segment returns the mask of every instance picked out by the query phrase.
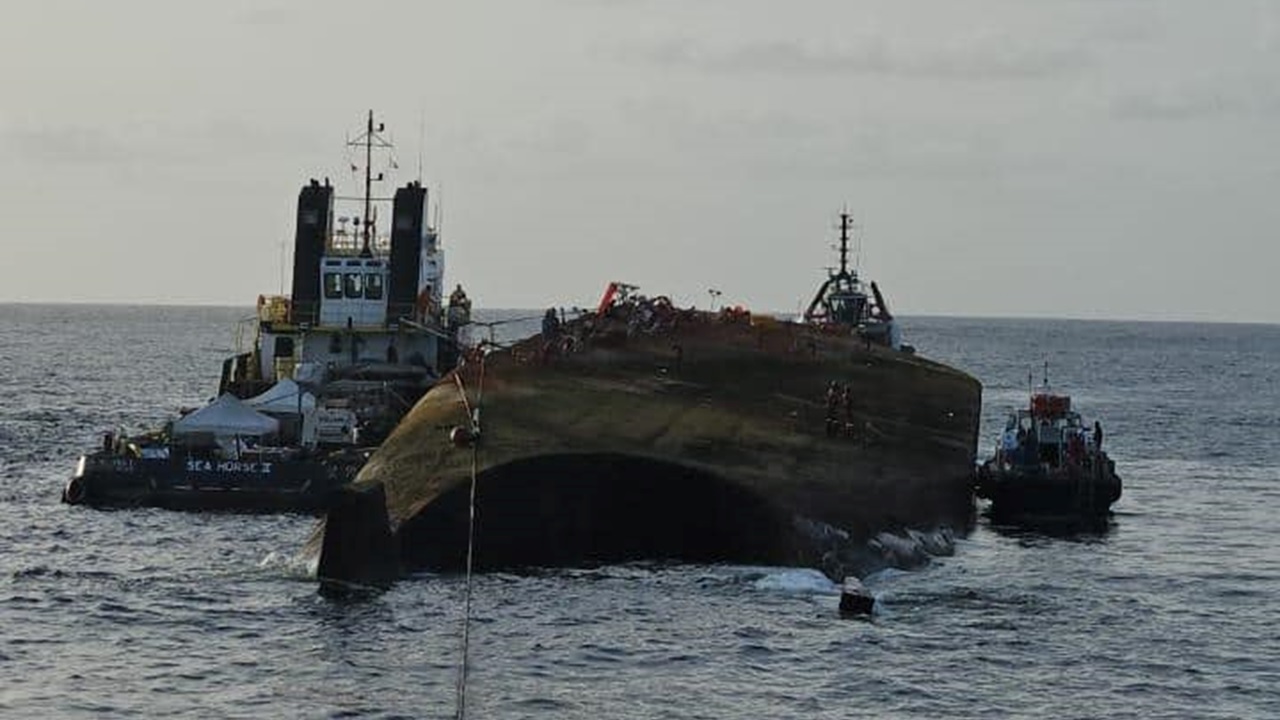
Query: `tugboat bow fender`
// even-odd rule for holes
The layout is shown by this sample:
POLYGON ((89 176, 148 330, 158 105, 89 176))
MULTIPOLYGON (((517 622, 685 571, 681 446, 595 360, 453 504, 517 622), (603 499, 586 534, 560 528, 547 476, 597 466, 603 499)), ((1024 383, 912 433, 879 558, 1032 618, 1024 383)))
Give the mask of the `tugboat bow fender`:
POLYGON ((85 482, 83 477, 78 476, 70 479, 64 488, 62 499, 64 503, 74 505, 79 504, 84 500, 86 492, 85 482))

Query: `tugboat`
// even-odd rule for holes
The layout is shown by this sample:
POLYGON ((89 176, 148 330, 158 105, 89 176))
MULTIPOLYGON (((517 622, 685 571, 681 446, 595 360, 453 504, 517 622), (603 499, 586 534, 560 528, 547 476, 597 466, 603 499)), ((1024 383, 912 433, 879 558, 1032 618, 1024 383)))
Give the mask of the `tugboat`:
POLYGON ((428 192, 419 179, 396 189, 393 198, 375 198, 374 185, 385 178, 372 170, 375 152, 392 148, 370 111, 364 132, 347 143, 364 154, 363 197, 339 198, 329 180, 312 180, 299 191, 291 296, 258 296, 252 345, 223 361, 218 397, 206 407, 184 413, 155 431, 132 437, 106 432, 101 449, 82 456, 61 497, 65 503, 101 506, 155 506, 178 509, 223 509, 253 511, 322 511, 331 492, 353 479, 374 446, 384 439, 416 400, 458 361, 459 329, 470 322, 470 302, 459 285, 445 309, 441 300, 444 260, 437 230, 428 222, 428 192), (384 227, 378 218, 379 205, 391 205, 391 221, 384 227), (357 204, 351 214, 338 214, 336 201, 357 204))
POLYGON ((838 271, 832 268, 803 315, 804 322, 833 330, 850 330, 870 343, 888 346, 896 350, 911 350, 910 346, 903 346, 900 331, 876 282, 865 283, 860 279, 857 270, 849 267, 851 215, 844 211, 840 215, 840 243, 839 247, 840 265, 838 271))
POLYGON ((1070 396, 1051 391, 1046 366, 1045 379, 1040 389, 1031 393, 1028 407, 1010 413, 993 455, 978 468, 976 486, 977 497, 990 499, 992 519, 1017 521, 1094 520, 1104 518, 1121 495, 1121 478, 1116 474, 1114 462, 1103 449, 1103 432, 1100 422, 1087 425, 1072 407, 1070 396))

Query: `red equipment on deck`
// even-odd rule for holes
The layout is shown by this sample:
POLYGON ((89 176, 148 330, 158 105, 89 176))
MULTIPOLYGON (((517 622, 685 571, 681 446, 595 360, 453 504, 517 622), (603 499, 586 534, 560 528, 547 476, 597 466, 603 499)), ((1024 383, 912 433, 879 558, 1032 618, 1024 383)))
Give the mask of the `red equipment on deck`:
POLYGON ((1053 418, 1065 416, 1070 411, 1071 401, 1069 396, 1039 393, 1032 396, 1031 401, 1031 411, 1034 416, 1039 417, 1053 418))

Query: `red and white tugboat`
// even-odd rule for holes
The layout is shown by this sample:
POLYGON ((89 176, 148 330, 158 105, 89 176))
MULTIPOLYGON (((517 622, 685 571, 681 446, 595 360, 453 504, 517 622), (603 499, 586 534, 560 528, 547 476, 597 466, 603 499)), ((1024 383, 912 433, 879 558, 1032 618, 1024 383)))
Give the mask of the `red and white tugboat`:
POLYGON ((1089 520, 1105 517, 1121 494, 1121 479, 1115 472, 1114 463, 1103 449, 1103 431, 1100 423, 1087 424, 1072 407, 1070 396, 1050 391, 1046 370, 1045 382, 1040 389, 1031 393, 1028 407, 1010 413, 993 456, 978 467, 976 494, 991 501, 991 516, 998 520, 1089 520))

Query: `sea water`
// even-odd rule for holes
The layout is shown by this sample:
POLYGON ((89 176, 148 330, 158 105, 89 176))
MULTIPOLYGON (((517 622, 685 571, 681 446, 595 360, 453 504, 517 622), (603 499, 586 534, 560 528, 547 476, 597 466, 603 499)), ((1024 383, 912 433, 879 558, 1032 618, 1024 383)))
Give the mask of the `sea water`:
MULTIPOLYGON (((837 588, 812 569, 650 563, 481 575, 474 579, 467 716, 513 718, 1184 717, 1280 718, 1280 563, 1274 518, 1280 498, 1280 328, 1273 326, 936 318, 904 318, 906 338, 925 355, 968 370, 985 383, 982 455, 989 454, 1006 411, 1026 401, 1029 373, 1038 385, 1047 359, 1050 383, 1069 394, 1088 420, 1099 419, 1126 489, 1109 527, 1090 534, 1048 535, 992 525, 982 516, 954 552, 916 571, 883 571, 865 580, 879 604, 871 621, 840 620, 837 588)), ((59 504, 59 493, 81 452, 96 446, 104 429, 148 427, 215 394, 221 360, 234 349, 234 325, 247 309, 0 305, 0 717, 452 717, 455 710, 465 583, 457 576, 417 575, 376 597, 341 602, 322 598, 296 554, 315 523, 309 516, 176 513, 152 509, 105 511, 59 504)), ((524 326, 504 326, 505 333, 536 331, 536 311, 524 326)))

